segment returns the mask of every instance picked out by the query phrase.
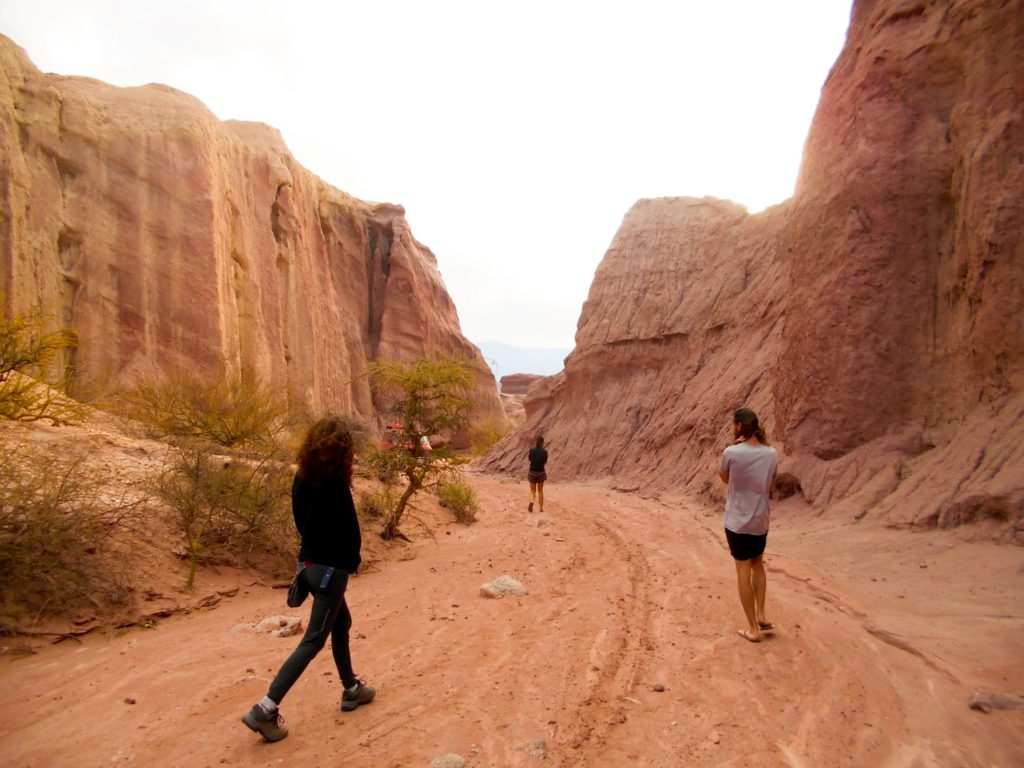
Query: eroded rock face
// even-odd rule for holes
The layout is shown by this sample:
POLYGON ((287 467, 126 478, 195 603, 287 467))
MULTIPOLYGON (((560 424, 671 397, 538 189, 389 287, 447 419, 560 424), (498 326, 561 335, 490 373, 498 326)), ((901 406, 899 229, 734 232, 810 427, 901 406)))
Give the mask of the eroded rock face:
POLYGON ((501 399, 506 418, 515 426, 519 426, 525 421, 526 415, 524 404, 526 395, 531 385, 544 377, 532 374, 513 374, 500 377, 501 399))
POLYGON ((368 360, 437 356, 472 357, 478 364, 478 416, 491 419, 501 413, 496 384, 475 347, 462 336, 455 308, 443 284, 434 255, 411 235, 401 206, 367 204, 327 185, 294 161, 277 130, 261 124, 218 120, 195 98, 161 85, 119 89, 97 81, 39 73, 17 46, 0 35, 0 287, 10 308, 21 309, 40 301, 64 323, 78 328, 81 345, 70 361, 82 386, 97 390, 179 367, 208 376, 256 375, 315 412, 333 408, 369 419, 374 411, 362 372, 368 360))
POLYGON ((502 393, 500 397, 506 419, 509 421, 514 428, 520 425, 525 421, 524 395, 510 395, 502 393))
POLYGON ((783 450, 783 464, 812 504, 858 518, 871 513, 897 524, 929 527, 982 517, 1000 520, 1000 536, 1024 539, 1017 526, 1024 513, 1024 454, 1016 446, 1024 411, 1024 4, 972 1, 931 3, 884 0, 856 3, 846 46, 824 86, 794 198, 757 216, 723 201, 679 199, 641 201, 629 212, 597 272, 579 322, 576 347, 561 375, 529 392, 525 426, 488 453, 489 466, 519 471, 532 434, 544 433, 550 448, 549 479, 613 477, 620 486, 649 491, 685 489, 722 497, 715 473, 734 407, 750 405, 783 450))
POLYGON ((783 348, 774 370, 776 417, 806 494, 820 506, 927 527, 959 518, 959 510, 990 510, 1008 538, 1022 538, 1014 524, 1024 516, 1024 457, 1015 446, 1021 425, 1024 387, 1024 97, 1024 4, 989 2, 890 2, 856 3, 846 48, 829 77, 806 145, 804 162, 779 247, 791 274, 783 348))
POLYGON ((791 297, 786 315, 786 342, 776 371, 779 412, 790 447, 828 460, 891 432, 895 425, 918 424, 926 428, 963 417, 981 403, 995 403, 1024 386, 1024 315, 1020 312, 1024 286, 1024 155, 1024 7, 1019 3, 975 2, 890 2, 856 3, 847 46, 830 75, 808 139, 797 189, 780 243, 790 274, 791 297))
POLYGON ((641 201, 629 212, 598 269, 578 325, 575 350, 567 359, 565 372, 533 384, 525 400, 527 423, 487 455, 492 464, 521 470, 534 435, 543 434, 549 451, 548 476, 552 481, 569 476, 630 478, 645 486, 667 488, 696 481, 698 489, 707 483, 706 456, 725 440, 723 415, 734 402, 768 403, 772 383, 766 374, 779 338, 784 283, 782 267, 775 258, 773 239, 764 237, 765 230, 778 225, 778 210, 750 217, 741 206, 720 200, 679 198, 641 201))
POLYGON ((538 375, 517 373, 509 375, 502 376, 500 380, 500 389, 503 394, 512 395, 525 395, 532 384, 543 377, 538 375))

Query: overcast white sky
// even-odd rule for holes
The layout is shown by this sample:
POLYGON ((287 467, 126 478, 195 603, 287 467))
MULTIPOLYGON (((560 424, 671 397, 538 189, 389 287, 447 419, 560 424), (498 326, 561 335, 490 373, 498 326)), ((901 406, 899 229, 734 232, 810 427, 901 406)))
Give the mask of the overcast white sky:
POLYGON ((435 252, 467 337, 476 342, 496 340, 519 346, 571 347, 580 310, 595 270, 627 210, 640 197, 713 195, 737 201, 756 211, 791 196, 807 131, 823 83, 844 42, 852 0, 668 0, 465 2, 418 0, 307 2, 256 0, 5 0, 0 6, 0 31, 22 46, 41 70, 94 77, 120 85, 162 82, 199 97, 219 118, 259 120, 278 127, 298 160, 326 181, 360 198, 403 204, 415 236, 435 252))

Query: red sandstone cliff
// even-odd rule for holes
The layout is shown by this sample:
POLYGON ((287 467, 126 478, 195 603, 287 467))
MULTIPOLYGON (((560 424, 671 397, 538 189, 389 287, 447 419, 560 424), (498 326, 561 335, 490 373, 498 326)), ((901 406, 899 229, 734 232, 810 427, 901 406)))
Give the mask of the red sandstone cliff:
POLYGON ((81 342, 72 362, 79 382, 91 388, 181 367, 206 375, 257 375, 313 410, 338 409, 369 419, 373 412, 366 382, 358 376, 368 360, 442 355, 473 358, 479 369, 476 397, 480 418, 501 414, 497 388, 477 349, 462 336, 456 311, 442 281, 434 255, 413 238, 400 206, 365 203, 325 184, 293 159, 277 130, 261 124, 218 120, 195 98, 162 85, 122 89, 92 80, 39 73, 19 47, 0 35, 0 291, 7 296, 8 309, 22 309, 41 300, 62 322, 78 328, 81 342))
POLYGON ((549 476, 614 477, 626 488, 662 489, 687 485, 696 490, 709 487, 706 459, 724 438, 723 415, 734 402, 768 403, 772 384, 766 375, 781 331, 784 270, 775 257, 775 241, 764 232, 777 230, 780 213, 776 210, 754 217, 733 202, 682 198, 639 201, 629 212, 596 273, 578 324, 575 350, 568 359, 564 373, 533 385, 525 401, 527 420, 522 430, 506 439, 487 456, 492 466, 516 467, 532 434, 543 434, 550 449, 549 476))
POLYGON ((856 2, 846 45, 823 88, 794 198, 762 214, 749 215, 739 206, 716 200, 670 199, 641 201, 629 212, 597 272, 579 322, 575 349, 563 373, 527 397, 525 427, 496 446, 486 459, 494 467, 520 471, 529 435, 543 431, 551 447, 550 477, 613 477, 619 486, 657 491, 675 487, 720 495, 712 481, 733 408, 745 403, 757 409, 783 449, 783 467, 799 477, 807 500, 832 513, 926 527, 992 517, 1001 537, 1024 542, 1024 451, 1017 437, 1024 425, 1024 5, 1017 2, 880 2, 856 2))

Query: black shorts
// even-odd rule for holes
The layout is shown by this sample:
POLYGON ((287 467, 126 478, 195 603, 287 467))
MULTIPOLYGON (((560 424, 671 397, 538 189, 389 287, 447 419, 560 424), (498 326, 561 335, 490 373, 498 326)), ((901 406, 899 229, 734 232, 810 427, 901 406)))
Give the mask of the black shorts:
POLYGON ((739 561, 746 561, 763 555, 766 545, 767 533, 760 535, 736 533, 728 529, 724 529, 732 558, 739 561))
POLYGON ((528 481, 535 484, 542 483, 546 481, 546 472, 542 471, 538 472, 530 471, 528 474, 528 481))

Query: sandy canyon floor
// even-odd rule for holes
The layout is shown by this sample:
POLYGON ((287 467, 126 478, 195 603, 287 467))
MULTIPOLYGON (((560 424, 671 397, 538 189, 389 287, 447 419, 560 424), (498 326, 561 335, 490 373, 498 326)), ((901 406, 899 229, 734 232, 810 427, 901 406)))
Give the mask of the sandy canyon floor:
POLYGON ((309 615, 284 608, 283 592, 242 573, 233 573, 239 591, 215 608, 161 621, 153 630, 102 632, 40 648, 33 656, 0 658, 0 753, 6 766, 426 766, 442 753, 459 753, 473 766, 1024 766, 1024 711, 1008 710, 985 714, 967 708, 972 692, 1024 694, 1024 548, 966 543, 947 533, 916 534, 823 521, 789 502, 777 506, 768 551, 768 613, 779 627, 764 643, 750 644, 735 635, 743 622, 718 511, 684 500, 648 500, 595 485, 549 483, 546 512, 528 514, 525 482, 470 472, 483 503, 479 522, 469 527, 445 523, 349 585, 355 667, 378 691, 376 701, 351 713, 338 712, 340 688, 328 649, 317 658, 281 706, 291 735, 279 744, 265 744, 239 722, 297 640, 228 632, 233 626, 275 614, 309 615), (480 597, 479 585, 506 573, 522 581, 530 594, 496 600, 480 597))

